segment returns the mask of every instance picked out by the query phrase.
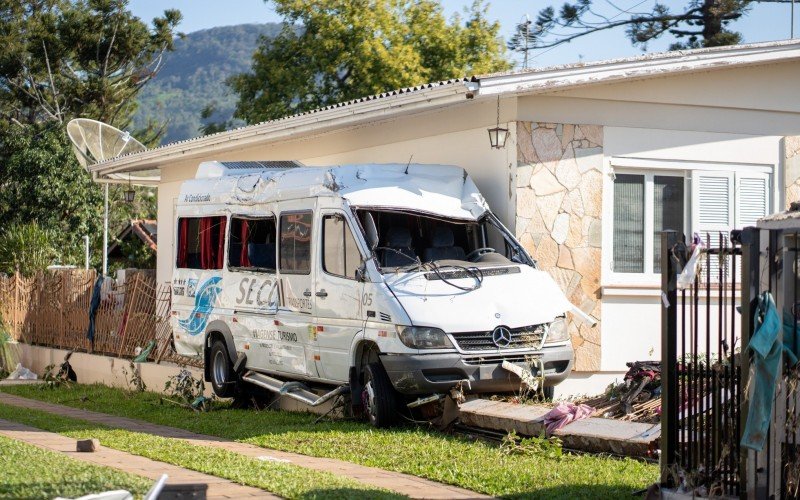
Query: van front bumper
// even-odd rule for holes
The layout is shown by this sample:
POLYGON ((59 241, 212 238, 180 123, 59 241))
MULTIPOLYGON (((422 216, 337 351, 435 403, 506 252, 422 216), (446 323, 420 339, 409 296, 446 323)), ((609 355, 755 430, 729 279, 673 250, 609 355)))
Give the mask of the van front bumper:
MULTIPOLYGON (((510 392, 520 390, 521 379, 515 374, 501 367, 504 358, 513 359, 513 363, 529 369, 537 376, 537 363, 530 363, 519 361, 520 354, 487 355, 480 359, 475 355, 466 356, 458 353, 446 353, 444 354, 382 354, 380 358, 391 382, 398 392, 409 395, 417 395, 446 392, 459 382, 465 380, 469 381, 469 388, 466 392, 477 393, 510 392)), ((567 378, 572 368, 575 353, 571 345, 547 347, 529 356, 541 360, 544 366, 545 386, 553 386, 567 378)))

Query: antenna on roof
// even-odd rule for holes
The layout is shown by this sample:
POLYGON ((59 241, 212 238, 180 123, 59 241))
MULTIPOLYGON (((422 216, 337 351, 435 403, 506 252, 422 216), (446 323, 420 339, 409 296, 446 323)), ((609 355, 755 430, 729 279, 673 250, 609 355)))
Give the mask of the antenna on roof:
MULTIPOLYGON (((70 121, 67 125, 67 133, 72 143, 74 152, 80 164, 97 180, 94 173, 89 171, 88 166, 123 155, 135 153, 148 149, 128 133, 110 125, 94 120, 82 118, 78 118, 70 121)), ((108 231, 108 183, 116 181, 137 184, 155 184, 160 180, 158 171, 133 172, 108 174, 105 178, 104 195, 103 264, 103 275, 107 275, 108 231)))
POLYGON ((413 154, 411 154, 411 155, 406 166, 404 174, 408 174, 408 170, 411 162, 413 158, 413 154))

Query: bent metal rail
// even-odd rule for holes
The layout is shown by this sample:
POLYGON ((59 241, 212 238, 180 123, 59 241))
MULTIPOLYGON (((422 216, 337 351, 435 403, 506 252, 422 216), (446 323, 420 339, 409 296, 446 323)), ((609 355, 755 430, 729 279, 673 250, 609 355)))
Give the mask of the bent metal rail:
POLYGON ((672 487, 682 486, 713 497, 772 498, 797 498, 800 474, 798 418, 798 367, 787 360, 781 363, 766 444, 760 452, 740 446, 755 386, 751 352, 747 347, 755 330, 754 316, 759 294, 768 290, 775 299, 778 310, 788 313, 786 324, 796 327, 800 312, 799 282, 800 258, 797 234, 749 228, 741 232, 707 236, 703 258, 696 274, 679 288, 678 276, 689 260, 692 250, 672 231, 663 232, 662 240, 662 317, 662 484, 672 487))

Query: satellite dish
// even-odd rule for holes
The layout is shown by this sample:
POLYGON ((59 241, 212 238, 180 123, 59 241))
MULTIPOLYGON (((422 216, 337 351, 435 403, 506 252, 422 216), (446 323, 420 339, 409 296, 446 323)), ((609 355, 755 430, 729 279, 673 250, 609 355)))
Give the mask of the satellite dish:
MULTIPOLYGON (((73 145, 73 149, 79 162, 87 170, 90 165, 121 156, 146 151, 146 147, 127 132, 102 122, 84 118, 78 118, 70 121, 67 125, 67 133, 73 145)), ((125 173, 108 174, 108 178, 123 181, 127 180, 135 184, 151 184, 156 183, 160 180, 159 170, 150 170, 125 173)))

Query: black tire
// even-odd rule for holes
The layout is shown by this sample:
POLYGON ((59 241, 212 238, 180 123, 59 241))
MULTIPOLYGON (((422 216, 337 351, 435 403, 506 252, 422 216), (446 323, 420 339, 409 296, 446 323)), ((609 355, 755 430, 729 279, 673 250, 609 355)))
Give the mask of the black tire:
POLYGON ((554 397, 554 386, 544 386, 542 389, 544 398, 548 401, 552 401, 554 397))
POLYGON ((234 397, 236 390, 236 378, 225 343, 222 340, 218 339, 213 342, 209 356, 209 373, 213 390, 218 397, 225 398, 234 397))
POLYGON ((364 413, 373 426, 379 428, 391 427, 397 423, 399 408, 399 398, 388 377, 385 370, 380 362, 374 362, 367 365, 364 374, 364 385, 362 391, 362 403, 364 413))

